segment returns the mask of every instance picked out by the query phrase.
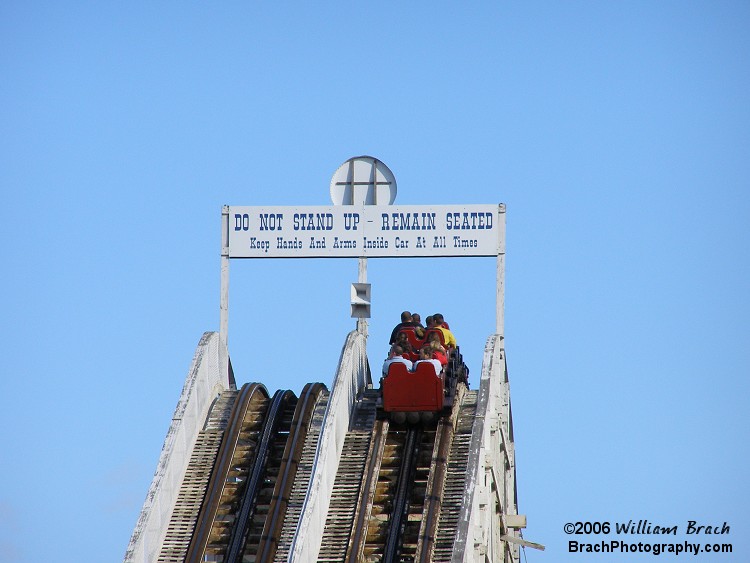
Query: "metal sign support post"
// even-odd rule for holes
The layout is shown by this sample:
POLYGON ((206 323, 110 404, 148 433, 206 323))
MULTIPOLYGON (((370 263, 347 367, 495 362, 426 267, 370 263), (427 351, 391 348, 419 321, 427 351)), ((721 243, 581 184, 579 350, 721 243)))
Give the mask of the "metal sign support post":
MULTIPOLYGON (((360 257, 358 260, 358 283, 364 284, 367 283, 367 257, 360 257)), ((366 337, 368 336, 368 330, 367 318, 358 318, 357 323, 357 330, 361 333, 366 337)), ((365 344, 367 341, 365 339, 365 344)))
POLYGON ((499 204, 498 209, 498 226, 497 233, 498 239, 496 297, 496 333, 504 339, 504 295, 505 273, 505 248, 506 214, 506 208, 505 204, 499 204))
POLYGON ((220 348, 225 352, 220 352, 226 357, 222 359, 222 363, 223 377, 229 379, 228 334, 228 312, 229 290, 229 264, 230 260, 229 243, 229 206, 226 205, 222 207, 222 237, 221 260, 221 284, 220 307, 220 348))

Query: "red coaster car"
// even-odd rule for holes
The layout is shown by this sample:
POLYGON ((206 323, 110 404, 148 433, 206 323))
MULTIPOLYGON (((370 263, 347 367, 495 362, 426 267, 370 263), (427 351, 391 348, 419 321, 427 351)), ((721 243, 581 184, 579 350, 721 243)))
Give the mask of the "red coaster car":
POLYGON ((426 421, 434 418, 434 413, 439 413, 444 408, 444 377, 436 375, 434 366, 428 363, 419 364, 414 372, 410 372, 403 363, 394 363, 389 366, 388 374, 382 381, 382 401, 383 411, 389 414, 396 423, 403 423, 408 419, 412 424, 421 420, 426 421))

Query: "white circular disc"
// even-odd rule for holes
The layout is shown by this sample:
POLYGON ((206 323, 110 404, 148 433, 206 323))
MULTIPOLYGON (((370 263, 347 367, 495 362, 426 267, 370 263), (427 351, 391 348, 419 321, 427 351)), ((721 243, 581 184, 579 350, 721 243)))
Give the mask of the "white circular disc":
POLYGON ((391 205, 395 201, 397 190, 395 177, 389 168, 382 162, 372 157, 366 156, 360 156, 349 159, 338 168, 332 178, 330 186, 331 199, 334 205, 391 205))

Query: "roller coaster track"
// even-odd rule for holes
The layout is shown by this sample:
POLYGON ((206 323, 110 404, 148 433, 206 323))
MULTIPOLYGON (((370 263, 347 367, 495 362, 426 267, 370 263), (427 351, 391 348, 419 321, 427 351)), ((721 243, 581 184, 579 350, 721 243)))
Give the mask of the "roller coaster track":
POLYGON ((329 393, 326 388, 322 387, 313 411, 311 421, 305 436, 304 443, 297 467, 296 477, 290 491, 283 522, 278 537, 278 543, 274 559, 278 563, 287 562, 289 553, 303 509, 313 471, 318 442, 328 404, 329 393))
POLYGON ((385 420, 372 420, 368 402, 372 398, 365 394, 355 414, 355 421, 345 440, 330 506, 318 561, 355 563, 359 561, 378 562, 427 562, 451 552, 463 496, 468 455, 468 447, 476 406, 476 392, 468 392, 461 384, 450 417, 443 417, 433 424, 416 427, 397 425, 385 420))
POLYGON ((296 405, 296 398, 291 391, 277 391, 270 403, 262 433, 260 435, 257 451, 247 485, 244 489, 227 546, 227 552, 223 560, 227 563, 236 563, 242 560, 244 554, 248 551, 252 552, 257 547, 264 523, 263 514, 267 512, 281 461, 280 457, 286 445, 286 439, 290 430, 291 418, 296 405), (255 518, 256 514, 261 517, 255 518))
POLYGON ((291 391, 277 391, 271 399, 261 384, 246 384, 239 392, 218 454, 208 490, 203 501, 195 530, 186 557, 178 560, 187 562, 220 561, 231 563, 248 560, 272 560, 285 519, 290 491, 296 479, 308 432, 319 398, 326 389, 322 384, 307 384, 299 401, 291 391))
MULTIPOLYGON (((457 561, 467 553, 470 561, 480 560, 485 554, 472 554, 469 545, 482 534, 482 544, 493 548, 491 560, 519 560, 502 534, 514 533, 501 515, 517 515, 514 495, 512 458, 497 456, 489 480, 480 473, 494 452, 513 452, 512 427, 489 427, 488 445, 480 444, 487 424, 487 403, 493 396, 483 370, 481 391, 470 391, 465 384, 469 375, 457 351, 450 359, 446 372, 446 386, 456 391, 447 396, 440 416, 420 415, 418 424, 383 412, 379 390, 361 382, 337 396, 337 385, 330 406, 328 391, 322 383, 307 384, 298 398, 289 390, 278 391, 271 397, 262 383, 245 384, 238 392, 233 385, 216 396, 203 391, 202 413, 208 413, 191 427, 194 438, 190 449, 179 459, 182 481, 170 477, 172 511, 161 517, 160 528, 140 527, 151 515, 140 518, 137 531, 158 549, 149 553, 139 545, 125 553, 128 563, 132 553, 139 553, 137 562, 180 563, 259 563, 316 560, 324 562, 416 563, 457 561), (472 520, 479 504, 491 498, 494 519, 488 524, 472 520), (498 489, 497 466, 502 470, 506 490, 498 489), (326 505, 315 505, 318 498, 326 498, 326 505)), ((509 400, 506 395, 496 395, 495 401, 509 400)), ((496 347, 487 349, 500 360, 496 347)), ((167 471, 157 474, 167 483, 167 471)))
MULTIPOLYGON (((425 483, 424 464, 418 462, 423 460, 425 449, 430 449, 435 435, 428 436, 428 431, 423 432, 421 428, 410 428, 389 433, 397 436, 396 444, 403 444, 402 448, 394 458, 400 466, 398 474, 388 472, 385 477, 386 485, 395 488, 392 498, 387 531, 383 542, 376 536, 377 541, 367 542, 365 547, 366 551, 369 544, 373 550, 383 545, 382 560, 388 562, 395 561, 402 551, 410 551, 410 547, 415 546, 413 535, 413 526, 409 526, 410 522, 410 508, 418 496, 421 489, 424 496, 422 487, 425 483), (407 533, 407 527, 412 528, 407 533), (422 440, 423 435, 426 439, 422 440)), ((426 471, 429 475, 429 464, 426 471)), ((378 530, 384 530, 379 525, 378 530)), ((383 466, 381 463, 381 474, 383 466)), ((395 467, 396 463, 390 466, 395 467)))
MULTIPOLYGON (((290 500, 290 496, 297 477, 298 471, 306 444, 306 438, 310 422, 314 415, 318 399, 324 388, 321 383, 306 385, 298 402, 291 425, 290 435, 286 442, 264 527, 257 546, 255 561, 272 561, 279 546, 281 534, 287 521, 285 517, 287 513, 290 500)), ((309 480, 309 472, 300 474, 301 481, 309 480)))
POLYGON ((222 437, 229 421, 232 406, 238 394, 236 390, 225 390, 213 404, 206 424, 198 436, 183 480, 158 559, 158 563, 183 563, 198 515, 209 481, 216 456, 221 444, 222 437))
POLYGON ((211 558, 215 559, 225 552, 234 519, 233 514, 249 474, 248 462, 256 457, 258 436, 262 429, 269 400, 268 393, 263 385, 255 383, 243 386, 233 408, 231 421, 223 439, 209 488, 201 509, 196 528, 185 561, 196 563, 211 558))
POLYGON ((477 406, 477 391, 468 391, 461 397, 461 406, 452 431, 453 435, 445 466, 445 472, 439 509, 437 525, 435 530, 431 562, 449 563, 452 558, 461 509, 465 501, 466 480, 470 451, 470 445, 477 406))
POLYGON ((378 390, 367 390, 357 404, 349 430, 345 438, 331 497, 318 560, 328 562, 343 561, 346 555, 355 515, 357 509, 361 485, 366 465, 380 456, 374 455, 371 443, 376 412, 376 404, 379 394, 378 390))

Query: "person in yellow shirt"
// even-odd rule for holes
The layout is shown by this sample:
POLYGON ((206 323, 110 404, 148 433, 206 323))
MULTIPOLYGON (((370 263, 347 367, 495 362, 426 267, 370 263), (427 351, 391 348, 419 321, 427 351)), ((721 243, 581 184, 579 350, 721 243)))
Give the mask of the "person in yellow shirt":
POLYGON ((443 334, 443 340, 447 349, 454 349, 457 347, 457 343, 455 337, 445 324, 444 318, 442 314, 434 314, 432 317, 435 324, 435 328, 439 329, 443 334))

